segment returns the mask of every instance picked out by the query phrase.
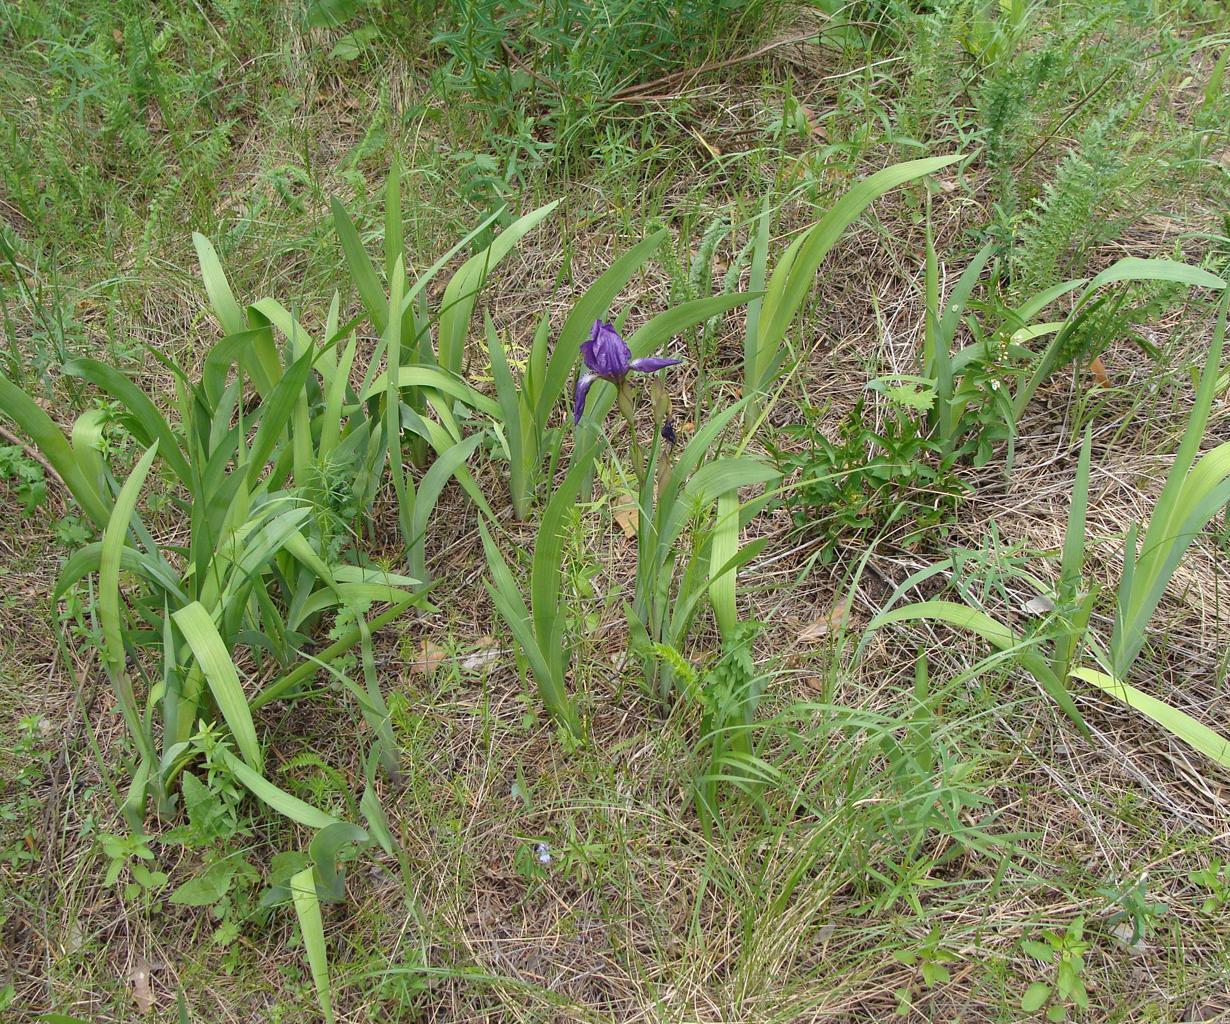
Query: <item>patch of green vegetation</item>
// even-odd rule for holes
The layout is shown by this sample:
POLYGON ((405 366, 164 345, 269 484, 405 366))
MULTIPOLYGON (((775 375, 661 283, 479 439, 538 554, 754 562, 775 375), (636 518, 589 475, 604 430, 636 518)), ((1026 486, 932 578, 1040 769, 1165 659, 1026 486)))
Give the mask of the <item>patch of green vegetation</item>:
POLYGON ((253 1010, 277 1021, 364 1019, 757 1019, 1168 1019, 1173 1005, 1204 1015, 1225 968, 1224 715, 1223 601, 1227 461, 1222 428, 1227 114, 1226 14, 1217 4, 908 2, 562 2, 95 4, 0 5, 0 314, 5 332, 0 463, 3 659, 0 710, 0 1009, 106 1020, 149 1011, 203 1021, 253 1010))

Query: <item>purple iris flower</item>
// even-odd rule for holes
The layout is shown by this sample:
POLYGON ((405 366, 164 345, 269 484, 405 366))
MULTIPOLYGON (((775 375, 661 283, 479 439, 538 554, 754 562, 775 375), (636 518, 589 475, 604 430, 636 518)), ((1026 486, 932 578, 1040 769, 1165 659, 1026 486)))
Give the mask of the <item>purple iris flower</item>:
POLYGON ((618 386, 622 386, 630 372, 650 373, 678 364, 682 360, 659 357, 632 359, 629 346, 609 322, 595 320, 589 339, 580 346, 584 362, 589 372, 582 375, 578 380, 575 394, 574 425, 579 422, 583 413, 588 392, 593 382, 599 378, 618 386))

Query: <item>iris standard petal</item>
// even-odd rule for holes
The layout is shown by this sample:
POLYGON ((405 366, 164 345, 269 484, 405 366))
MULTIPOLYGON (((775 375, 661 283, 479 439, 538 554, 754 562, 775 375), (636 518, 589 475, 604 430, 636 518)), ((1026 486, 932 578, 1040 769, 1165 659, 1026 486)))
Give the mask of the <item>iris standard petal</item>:
POLYGON ((679 365, 683 360, 661 357, 648 357, 631 360, 629 364, 629 370, 644 373, 651 373, 675 365, 679 365))
POLYGON ((612 325, 603 321, 595 320, 589 339, 581 345, 581 353, 587 367, 594 374, 617 382, 623 379, 628 372, 631 353, 626 343, 612 325))
POLYGON ((574 425, 578 425, 583 413, 588 392, 593 382, 598 379, 597 374, 584 374, 578 379, 575 392, 574 413, 574 425))

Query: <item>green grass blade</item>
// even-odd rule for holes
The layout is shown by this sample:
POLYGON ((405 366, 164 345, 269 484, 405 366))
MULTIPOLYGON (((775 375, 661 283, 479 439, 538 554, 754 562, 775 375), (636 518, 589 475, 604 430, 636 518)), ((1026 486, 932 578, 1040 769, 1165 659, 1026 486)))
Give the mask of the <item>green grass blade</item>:
POLYGON ((1224 289, 1227 285, 1222 279, 1207 271, 1197 267, 1167 259, 1154 258, 1124 257, 1092 279, 1086 288, 1080 304, 1102 286, 1125 281, 1163 281, 1216 290, 1224 289))
POLYGON ((957 372, 953 358, 953 347, 963 312, 968 308, 970 297, 995 249, 995 243, 990 243, 977 254, 959 278, 942 312, 939 305, 938 264, 928 224, 927 281, 927 337, 924 358, 924 373, 936 382, 935 402, 929 418, 938 429, 939 438, 946 443, 955 441, 959 411, 953 404, 957 372))
POLYGON ((338 819, 288 793, 268 780, 264 775, 245 764, 243 760, 224 750, 222 756, 229 770, 234 774, 236 779, 258 799, 287 818, 308 828, 321 829, 338 823, 338 819))
POLYGON ((1075 477, 1062 554, 1058 594, 1063 616, 1071 616, 1059 624, 1060 632, 1055 641, 1055 652, 1052 661, 1052 670, 1058 678, 1063 679, 1076 656, 1076 652, 1087 626, 1088 615, 1076 607, 1083 576, 1091 457, 1092 429, 1091 424, 1085 431, 1075 477))
MULTIPOLYGON (((84 411, 72 425, 70 444, 75 458, 84 475, 95 487, 99 494, 108 492, 107 471, 102 454, 108 417, 103 409, 92 408, 84 411)), ((149 447, 153 440, 143 442, 145 447, 149 447)))
POLYGON ((745 304, 756 297, 753 292, 728 294, 695 299, 683 303, 655 316, 629 336, 628 344, 634 358, 640 358, 654 354, 665 341, 687 329, 707 321, 713 317, 745 304))
POLYGON ((760 319, 763 312, 770 233, 770 213, 769 196, 765 195, 753 245, 749 289, 755 296, 749 303, 746 318, 744 340, 744 381, 754 378, 756 369, 760 319))
POLYGON ((503 346, 491 317, 488 313, 485 318, 485 331, 490 365, 500 409, 500 416, 509 457, 509 488, 515 516, 521 522, 528 513, 529 499, 529 482, 535 471, 540 453, 536 445, 526 444, 529 437, 522 427, 521 414, 523 404, 503 346))
POLYGON ((1057 678, 1043 659, 1025 649, 1025 642, 1008 627, 981 611, 962 604, 934 599, 890 610, 875 617, 867 626, 868 633, 884 625, 911 620, 938 621, 977 635, 1016 660, 1033 676, 1046 692, 1084 732, 1085 724, 1063 682, 1057 678))
POLYGON ((1218 450, 1211 451, 1202 462, 1199 475, 1190 473, 1211 413, 1224 345, 1230 296, 1228 288, 1219 303, 1218 318, 1188 424, 1141 543, 1140 552, 1120 583, 1116 621, 1111 641, 1111 670, 1116 677, 1124 680, 1144 644, 1146 626, 1161 599, 1179 561, 1207 520, 1202 518, 1206 510, 1210 518, 1217 508, 1207 509, 1209 498, 1215 498, 1224 476, 1218 450))
POLYGON ((241 308, 235 298, 215 249, 205 236, 194 232, 192 238, 197 253, 202 277, 208 297, 224 333, 228 335, 243 332, 247 327, 241 308))
POLYGON ((1074 481, 1072 501, 1067 522, 1061 565, 1060 593, 1063 600, 1068 601, 1075 596, 1083 574, 1088 503, 1088 492, 1091 464, 1092 428, 1091 424, 1086 430, 1083 440, 1074 481))
POLYGON ((356 606, 365 603, 393 602, 404 596, 406 592, 388 584, 364 582, 345 582, 317 590, 306 599, 289 619, 288 624, 292 629, 298 629, 314 615, 338 606, 356 606))
POLYGON ((710 564, 712 572, 709 585, 709 592, 715 618, 723 638, 731 638, 737 625, 736 586, 736 571, 720 572, 738 552, 739 530, 739 503, 737 491, 731 490, 718 495, 716 519, 710 544, 710 564))
POLYGON ((296 408, 300 406, 307 380, 311 372, 315 353, 309 348, 293 362, 269 394, 259 411, 259 422, 247 459, 247 486, 255 489, 259 483, 269 489, 279 486, 281 481, 274 476, 261 480, 275 451, 282 440, 296 408))
MULTIPOLYGON (((1066 325, 1070 325, 1088 309, 1088 304, 1098 290, 1106 285, 1124 282, 1162 281, 1217 290, 1225 289, 1225 282, 1207 271, 1171 260, 1124 257, 1092 279, 1086 287, 1066 325)), ((1014 417, 1018 419, 1040 386, 1057 368, 1058 355, 1065 347, 1068 329, 1060 331, 1039 358, 1035 369, 1029 380, 1020 386, 1013 400, 1014 417)))
POLYGON ((249 308, 250 317, 256 323, 274 327, 285 337, 290 344, 291 359, 297 359, 308 347, 313 347, 315 343, 311 335, 289 310, 276 300, 271 298, 265 298, 253 303, 249 308))
POLYGON ((357 339, 352 336, 339 357, 335 373, 327 389, 324 411, 322 415, 320 440, 318 446, 319 455, 322 461, 326 461, 336 448, 340 440, 343 409, 350 374, 357 350, 357 339))
POLYGON ((780 347, 791 324, 813 286, 816 273, 828 253, 848 226, 854 222, 873 201, 895 188, 949 166, 963 157, 958 155, 909 161, 886 168, 857 183, 833 206, 831 210, 791 247, 769 280, 764 304, 761 309, 751 375, 745 382, 745 395, 755 395, 768 385, 774 367, 780 364, 780 347))
POLYGON ((121 552, 125 545, 142 487, 157 454, 158 446, 156 442, 145 452, 120 490, 114 509, 103 535, 100 552, 98 609, 103 638, 103 654, 112 673, 125 674, 126 649, 123 640, 123 623, 120 607, 119 577, 122 563, 121 552))
POLYGON ((447 482, 466 461, 482 441, 484 435, 476 434, 440 454, 421 479, 416 498, 411 523, 412 550, 411 557, 411 572, 424 582, 429 580, 426 566, 425 539, 428 524, 440 495, 447 482))
POLYGON ((387 371, 380 374, 365 391, 361 397, 363 402, 383 393, 395 393, 396 389, 425 388, 438 390, 498 420, 501 414, 499 403, 479 392, 449 372, 440 368, 422 365, 401 366, 396 376, 396 388, 391 388, 387 371))
MULTIPOLYGON (((340 657, 360 641, 361 631, 356 624, 350 627, 335 641, 323 650, 316 653, 314 660, 302 663, 271 682, 258 693, 249 704, 250 710, 255 711, 267 704, 279 699, 310 679, 319 669, 321 662, 328 663, 340 657)), ((412 605, 423 605, 423 599, 418 595, 407 595, 368 622, 368 629, 374 632, 396 619, 412 605)))
POLYGON ((340 821, 317 832, 311 841, 309 851, 319 884, 318 890, 326 900, 337 901, 344 896, 343 877, 340 869, 341 853, 347 846, 357 843, 366 843, 369 839, 367 832, 359 826, 345 821, 340 821))
POLYGON ((365 780, 364 791, 359 804, 360 810, 367 824, 367 830, 388 856, 396 856, 396 845, 385 813, 375 788, 375 766, 378 761, 373 750, 365 760, 365 780))
POLYGON ((395 154, 390 165, 385 194, 385 216, 384 233, 385 267, 386 280, 392 281, 398 257, 404 259, 403 217, 401 198, 401 161, 395 154))
MULTIPOLYGON (((120 570, 140 575, 160 588, 179 603, 186 603, 187 599, 180 587, 180 582, 174 571, 161 557, 137 550, 127 545, 120 548, 120 570)), ((52 601, 59 601, 73 585, 90 573, 100 571, 102 542, 92 542, 74 550, 64 563, 51 594, 52 601)))
MULTIPOLYGON (((133 741, 141 754, 145 770, 149 772, 156 761, 153 740, 145 726, 127 667, 119 579, 123 560, 122 554, 144 482, 157 454, 156 442, 143 455, 120 490, 101 543, 99 561, 98 616, 103 637, 102 653, 116 690, 117 700, 133 741)), ((143 807, 143 789, 137 796, 143 807)))
POLYGON ((383 334, 387 326, 390 308, 400 309, 400 303, 390 307, 374 267, 364 247, 353 222, 340 202, 335 197, 330 201, 335 229, 352 279, 359 294, 360 299, 377 333, 383 334))
POLYGON ((124 374, 110 366, 90 358, 79 358, 68 361, 63 368, 64 374, 87 380, 121 403, 127 414, 127 426, 138 442, 147 447, 157 441, 160 455, 184 486, 191 486, 192 474, 181 448, 180 442, 159 410, 143 391, 124 374))
MULTIPOLYGON (((390 312, 384 333, 387 370, 383 376, 383 390, 378 382, 372 389, 373 395, 384 391, 384 423, 387 457, 398 506, 398 521, 408 556, 413 546, 413 533, 410 525, 413 513, 414 491, 406 476, 403 454, 399 376, 401 356, 401 317, 390 312)), ((401 259, 395 260, 389 300, 389 311, 400 309, 405 275, 401 259)))
POLYGON ((564 515, 575 505, 597 451, 597 444, 590 443, 584 446, 543 512, 536 539, 531 578, 531 604, 535 634, 541 644, 553 634, 556 619, 563 614, 560 607, 561 571, 564 555, 564 532, 562 525, 564 515))

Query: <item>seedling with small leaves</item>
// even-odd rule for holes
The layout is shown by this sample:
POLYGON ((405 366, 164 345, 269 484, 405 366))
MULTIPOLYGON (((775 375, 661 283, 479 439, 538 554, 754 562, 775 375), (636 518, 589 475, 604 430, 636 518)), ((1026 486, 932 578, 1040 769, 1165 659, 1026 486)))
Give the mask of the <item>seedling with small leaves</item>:
POLYGON ((1084 939, 1084 918, 1078 915, 1063 933, 1047 929, 1043 934, 1045 941, 1028 939, 1021 942, 1022 951, 1038 962, 1054 969, 1053 982, 1035 982, 1029 986, 1022 997, 1021 1008, 1025 1013, 1034 1013, 1046 1006, 1045 1018, 1052 1022, 1064 1022, 1073 1008, 1082 1012, 1089 1008, 1089 997, 1082 977, 1085 967, 1084 957, 1093 944, 1084 939))
MULTIPOLYGON (((937 927, 932 929, 925 940, 917 945, 892 951, 893 958, 905 966, 918 969, 922 987, 929 989, 952 981, 949 966, 960 962, 960 956, 943 945, 942 931, 937 927)), ((894 993, 899 1001, 895 1012, 901 1017, 911 1012, 917 986, 897 988, 894 993)))

